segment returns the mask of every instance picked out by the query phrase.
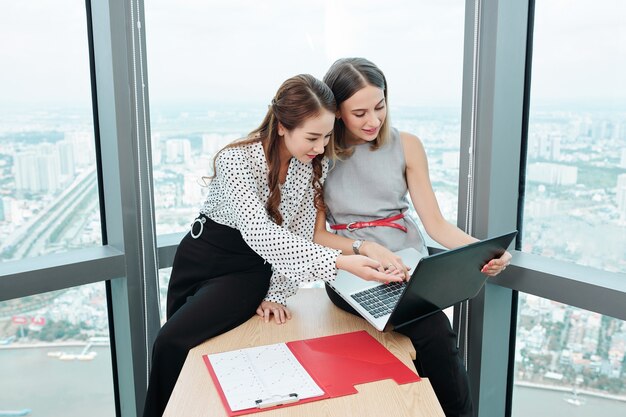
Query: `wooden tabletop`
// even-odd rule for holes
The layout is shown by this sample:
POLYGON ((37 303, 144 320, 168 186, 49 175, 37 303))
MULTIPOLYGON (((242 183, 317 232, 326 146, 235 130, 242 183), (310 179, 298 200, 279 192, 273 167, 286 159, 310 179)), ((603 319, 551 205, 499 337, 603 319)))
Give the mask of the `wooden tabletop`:
MULTIPOLYGON (((212 380, 202 359, 202 355, 250 347, 318 337, 361 330, 365 330, 388 349, 411 369, 415 370, 412 360, 416 355, 409 338, 394 332, 383 333, 378 331, 361 318, 345 312, 333 305, 323 289, 300 289, 297 295, 288 300, 292 318, 285 324, 265 323, 256 316, 237 328, 203 343, 190 351, 163 417, 184 417, 227 416, 212 380)), ((445 417, 427 378, 418 382, 400 385, 391 380, 383 380, 356 386, 358 394, 323 400, 251 414, 265 417, 310 416, 350 416, 369 417, 392 416, 431 417, 445 417)))

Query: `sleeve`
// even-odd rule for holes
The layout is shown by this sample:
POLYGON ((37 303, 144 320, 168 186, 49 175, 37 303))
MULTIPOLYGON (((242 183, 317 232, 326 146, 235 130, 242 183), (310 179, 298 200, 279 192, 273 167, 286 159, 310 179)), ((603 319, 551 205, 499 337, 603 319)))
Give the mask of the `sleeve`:
POLYGON ((270 286, 264 300, 286 305, 286 300, 287 298, 296 294, 298 287, 298 285, 284 276, 274 272, 270 280, 270 286))
MULTIPOLYGON (((314 203, 315 192, 312 186, 310 189, 306 190, 306 195, 301 205, 292 222, 288 227, 297 235, 305 237, 309 240, 313 239, 315 224, 316 209, 314 203)), ((276 271, 274 271, 270 281, 270 287, 264 301, 270 301, 286 305, 286 298, 295 295, 298 289, 298 283, 291 280, 276 271)), ((328 160, 324 158, 322 164, 322 176, 319 182, 323 183, 328 171, 328 160)), ((300 282, 307 281, 313 281, 315 278, 315 270, 311 276, 301 277, 300 282)))
POLYGON ((340 252, 314 243, 274 223, 270 218, 256 191, 256 185, 250 161, 240 149, 222 152, 216 162, 216 173, 220 178, 230 213, 245 242, 260 256, 274 266, 274 274, 283 276, 274 286, 290 281, 297 282, 320 279, 331 282, 336 276, 336 260, 340 252))

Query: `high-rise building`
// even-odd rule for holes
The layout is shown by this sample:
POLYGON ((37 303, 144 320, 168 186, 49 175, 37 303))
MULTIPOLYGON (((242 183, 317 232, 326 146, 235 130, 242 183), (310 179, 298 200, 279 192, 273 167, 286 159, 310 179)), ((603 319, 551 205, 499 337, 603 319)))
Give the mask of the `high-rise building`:
POLYGON ((548 161, 558 161, 561 157, 561 141, 563 136, 558 133, 549 133, 547 134, 543 133, 535 136, 533 136, 529 139, 528 152, 528 156, 531 158, 536 158, 548 161))
POLYGON ((0 197, 0 221, 4 221, 5 219, 5 214, 4 203, 2 197, 0 197))
POLYGON ((168 139, 166 142, 166 150, 165 159, 167 163, 174 164, 185 164, 191 162, 191 142, 187 139, 168 139))
POLYGON ((22 212, 19 207, 16 203, 16 199, 11 197, 2 197, 3 214, 5 222, 20 223, 22 220, 22 212))
POLYGON ((57 143, 58 152, 59 156, 60 167, 60 174, 66 177, 67 181, 73 178, 75 174, 74 151, 75 148, 73 142, 66 140, 64 140, 57 143))
POLYGON ((583 352, 590 354, 595 354, 597 353, 599 337, 600 333, 601 321, 601 315, 597 313, 589 312, 586 316, 585 334, 583 340, 583 352))
POLYGON ((61 164, 58 149, 55 145, 49 144, 43 144, 39 149, 39 155, 37 156, 36 173, 41 191, 46 192, 54 192, 61 188, 62 184, 61 177, 61 164))
POLYGON ((624 359, 626 355, 626 333, 617 333, 612 336, 611 340, 611 344, 609 350, 609 359, 613 361, 621 363, 624 359))
POLYGON ((592 120, 588 117, 587 117, 580 119, 578 135, 582 137, 591 137, 592 135, 592 125, 593 127, 592 120))
MULTIPOLYGON (((621 150, 621 156, 620 165, 622 168, 626 168, 626 148, 625 148, 621 150)), ((624 140, 626 140, 626 136, 625 136, 624 140)))
POLYGON ((23 152, 17 153, 14 158, 14 172, 17 191, 37 193, 42 192, 53 192, 59 189, 61 185, 61 177, 59 155, 57 147, 48 143, 38 146, 37 152, 31 150, 23 152))
POLYGON ((14 174, 17 191, 32 191, 38 189, 37 178, 33 171, 36 164, 37 155, 31 150, 23 152, 19 152, 14 155, 14 174))
POLYGON ((539 158, 546 160, 559 160, 560 156, 560 152, 561 134, 552 133, 551 134, 539 136, 538 149, 538 154, 539 158))
POLYGON ((560 159, 561 154, 560 154, 562 138, 562 134, 558 133, 547 133, 544 132, 530 136, 529 135, 528 154, 529 159, 539 159, 551 161, 556 161, 560 159))
POLYGON ((547 341, 546 333, 546 329, 539 324, 537 324, 529 331, 525 341, 526 348, 533 352, 537 353, 541 353, 546 345, 546 339, 547 341))
POLYGON ((592 124, 592 139, 595 141, 602 139, 604 136, 605 125, 605 121, 601 120, 594 120, 592 124))
POLYGON ((576 310, 572 312, 570 318, 569 325, 566 342, 567 347, 571 350, 577 352, 581 352, 582 350, 584 336, 586 331, 585 326, 586 322, 580 311, 576 310))
POLYGON ((92 133, 85 131, 64 132, 64 139, 73 145, 74 148, 73 153, 74 164, 79 167, 91 165, 95 164, 94 141, 92 133))
POLYGON ((617 131, 616 127, 614 123, 610 121, 605 121, 603 128, 603 132, 602 138, 605 139, 612 139, 617 136, 616 135, 617 131))

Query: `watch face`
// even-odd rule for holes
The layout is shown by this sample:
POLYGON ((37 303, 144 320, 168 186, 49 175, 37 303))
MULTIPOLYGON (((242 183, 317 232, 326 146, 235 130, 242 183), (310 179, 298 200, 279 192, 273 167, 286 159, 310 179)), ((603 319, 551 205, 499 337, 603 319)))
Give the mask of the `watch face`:
POLYGON ((355 254, 360 254, 359 250, 361 245, 363 244, 362 240, 356 240, 355 242, 354 240, 352 247, 355 254))

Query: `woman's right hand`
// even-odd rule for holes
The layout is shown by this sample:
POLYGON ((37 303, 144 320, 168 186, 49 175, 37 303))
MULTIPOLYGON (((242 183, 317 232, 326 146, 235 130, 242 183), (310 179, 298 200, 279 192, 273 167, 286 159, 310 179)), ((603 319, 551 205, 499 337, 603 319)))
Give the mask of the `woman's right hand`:
POLYGON ((291 312, 287 308, 287 307, 277 303, 268 301, 263 301, 257 309, 256 312, 267 324, 270 320, 270 316, 273 315, 275 320, 276 324, 282 324, 286 323, 286 321, 291 319, 291 312))
POLYGON ((381 283, 398 282, 403 281, 403 276, 391 273, 381 272, 381 263, 364 255, 339 255, 336 261, 337 268, 344 270, 358 276, 363 279, 369 281, 376 281, 381 283))
POLYGON ((395 254, 385 247, 375 242, 369 241, 364 241, 361 247, 361 252, 368 257, 377 261, 380 262, 380 266, 379 271, 403 276, 406 281, 410 278, 409 267, 405 265, 401 257, 395 254))

